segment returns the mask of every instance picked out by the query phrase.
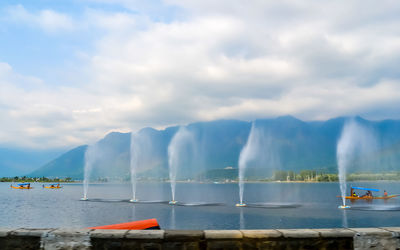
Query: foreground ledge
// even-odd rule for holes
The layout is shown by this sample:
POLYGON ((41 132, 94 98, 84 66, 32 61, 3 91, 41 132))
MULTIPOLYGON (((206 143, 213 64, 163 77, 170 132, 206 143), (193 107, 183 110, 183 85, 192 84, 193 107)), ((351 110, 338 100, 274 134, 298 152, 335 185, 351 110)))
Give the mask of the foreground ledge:
POLYGON ((319 229, 287 229, 265 230, 106 230, 49 228, 41 229, 19 228, 0 228, 0 249, 77 249, 194 249, 315 249, 400 249, 400 227, 385 227, 381 228, 347 228, 319 229))

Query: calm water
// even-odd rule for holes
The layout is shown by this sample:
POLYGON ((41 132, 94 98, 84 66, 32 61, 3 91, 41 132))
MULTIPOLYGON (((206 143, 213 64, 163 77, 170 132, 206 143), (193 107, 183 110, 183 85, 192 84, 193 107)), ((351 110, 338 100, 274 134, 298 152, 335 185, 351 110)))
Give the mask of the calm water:
MULTIPOLYGON (((392 211, 400 208, 400 197, 395 198, 388 201, 375 201, 371 202, 359 201, 350 205, 364 210, 348 210, 344 211, 337 208, 340 204, 338 183, 245 183, 245 202, 296 203, 302 206, 295 208, 255 208, 247 207, 239 208, 234 206, 238 201, 238 184, 208 184, 178 183, 176 196, 178 201, 189 203, 195 202, 218 203, 225 204, 218 206, 173 206, 165 204, 133 204, 125 201, 131 199, 131 187, 127 184, 90 184, 88 197, 94 199, 101 199, 96 201, 80 201, 83 191, 82 184, 65 184, 63 189, 59 190, 42 189, 41 184, 32 184, 35 188, 31 190, 15 190, 9 188, 10 183, 0 183, 0 227, 84 227, 104 225, 151 218, 156 218, 163 229, 240 229, 293 228, 318 228, 341 227, 345 225, 346 219, 349 227, 400 226, 400 211, 392 211)), ((170 188, 169 183, 139 183, 137 197, 141 200, 170 200, 170 188)), ((353 185, 382 189, 380 196, 385 188, 390 194, 400 194, 400 184, 395 182, 353 183, 353 185)))

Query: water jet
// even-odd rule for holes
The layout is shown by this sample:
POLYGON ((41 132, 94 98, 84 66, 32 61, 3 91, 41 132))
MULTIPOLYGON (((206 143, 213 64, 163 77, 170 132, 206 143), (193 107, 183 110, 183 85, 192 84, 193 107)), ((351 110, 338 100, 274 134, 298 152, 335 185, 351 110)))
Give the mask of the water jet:
POLYGON ((359 160, 356 158, 361 156, 364 158, 369 153, 374 150, 375 143, 375 139, 373 133, 365 127, 358 123, 355 119, 351 119, 350 121, 346 122, 344 126, 340 137, 337 144, 337 153, 336 153, 338 169, 338 174, 340 187, 342 202, 342 206, 339 206, 339 208, 347 208, 346 203, 346 197, 347 189, 346 176, 348 172, 349 167, 355 164, 355 160, 359 160))
POLYGON ((177 179, 178 169, 185 165, 184 156, 188 154, 188 150, 193 149, 194 147, 193 136, 189 130, 184 127, 180 127, 173 137, 168 147, 168 162, 170 183, 172 200, 168 203, 175 206, 176 202, 175 198, 176 190, 176 183, 177 179))

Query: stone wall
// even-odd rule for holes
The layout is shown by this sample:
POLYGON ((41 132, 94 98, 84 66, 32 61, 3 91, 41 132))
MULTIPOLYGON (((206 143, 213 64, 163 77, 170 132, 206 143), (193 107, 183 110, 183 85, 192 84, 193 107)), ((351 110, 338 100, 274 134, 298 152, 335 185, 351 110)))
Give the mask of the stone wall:
POLYGON ((360 228, 338 229, 289 229, 267 230, 101 230, 79 229, 28 229, 24 228, 14 229, 0 229, 0 250, 17 249, 119 249, 203 249, 329 249, 400 249, 400 228, 391 228, 360 228))

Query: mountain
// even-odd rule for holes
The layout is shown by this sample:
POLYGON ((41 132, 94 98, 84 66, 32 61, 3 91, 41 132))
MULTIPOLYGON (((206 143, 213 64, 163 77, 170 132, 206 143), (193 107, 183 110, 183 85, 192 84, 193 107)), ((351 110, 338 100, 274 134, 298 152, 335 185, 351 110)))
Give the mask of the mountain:
POLYGON ((27 175, 34 170, 44 165, 44 164, 57 157, 63 152, 59 150, 36 150, 20 148, 9 148, 2 146, 4 147, 0 147, 0 177, 7 177, 27 175))
MULTIPOLYGON (((262 132, 262 148, 252 150, 261 152, 256 157, 264 160, 250 162, 248 172, 260 177, 270 176, 272 170, 288 170, 299 171, 303 169, 315 169, 329 171, 336 171, 336 145, 341 133, 342 129, 348 118, 341 117, 324 121, 303 121, 291 116, 284 116, 273 119, 260 119, 253 122, 255 128, 262 132)), ((232 120, 219 120, 217 121, 192 123, 184 127, 190 134, 190 139, 186 138, 175 151, 180 149, 178 179, 193 178, 197 176, 218 175, 229 171, 211 171, 230 167, 237 169, 240 152, 246 143, 252 126, 251 122, 232 120)), ((134 152, 139 156, 138 163, 141 167, 137 171, 138 178, 168 178, 168 147, 174 135, 179 131, 179 127, 175 126, 160 130, 146 127, 135 134, 134 152)), ((89 159, 93 168, 91 175, 95 177, 103 176, 129 179, 130 171, 130 133, 124 133, 112 132, 98 142, 92 149, 89 159)), ((376 137, 379 142, 379 148, 374 154, 374 160, 367 165, 358 164, 353 170, 384 171, 399 170, 400 156, 400 121, 393 120, 375 121, 369 121, 359 117, 355 117, 356 122, 370 129, 372 136, 376 137)), ((79 179, 83 178, 83 170, 86 146, 80 146, 53 160, 29 175, 32 176, 73 177, 79 179)), ((236 172, 230 171, 230 175, 236 172)))
POLYGON ((40 168, 30 173, 29 176, 40 177, 44 176, 47 177, 61 177, 82 178, 83 174, 84 159, 84 155, 87 148, 87 146, 85 145, 73 149, 63 154, 54 160, 51 161, 40 168))

